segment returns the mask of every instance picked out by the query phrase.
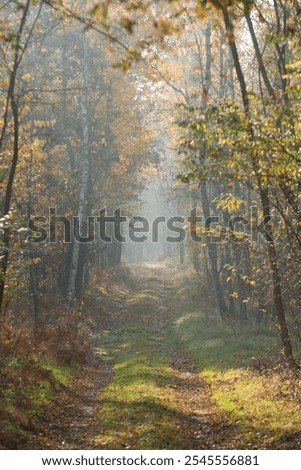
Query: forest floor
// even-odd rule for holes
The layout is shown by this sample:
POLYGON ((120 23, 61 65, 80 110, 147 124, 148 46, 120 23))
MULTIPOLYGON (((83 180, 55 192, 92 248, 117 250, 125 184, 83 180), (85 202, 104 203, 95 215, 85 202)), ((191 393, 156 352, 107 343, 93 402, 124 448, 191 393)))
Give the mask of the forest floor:
POLYGON ((102 331, 95 335, 96 358, 92 364, 77 371, 69 381, 57 391, 54 398, 43 406, 32 422, 21 448, 32 449, 265 449, 289 449, 300 448, 301 439, 300 384, 299 379, 278 368, 267 367, 264 363, 274 345, 270 332, 261 332, 261 340, 266 348, 253 357, 249 326, 247 330, 248 340, 238 342, 237 332, 221 335, 220 327, 208 325, 209 337, 204 332, 208 319, 198 320, 186 297, 194 295, 187 279, 179 278, 170 265, 151 263, 132 267, 131 282, 125 282, 114 290, 116 306, 102 326, 102 331))

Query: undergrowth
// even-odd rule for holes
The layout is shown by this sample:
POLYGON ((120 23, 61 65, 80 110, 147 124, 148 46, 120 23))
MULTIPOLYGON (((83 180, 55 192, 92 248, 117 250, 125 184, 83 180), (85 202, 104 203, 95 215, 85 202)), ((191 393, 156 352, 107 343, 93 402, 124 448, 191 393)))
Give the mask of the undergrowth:
POLYGON ((21 298, 12 301, 6 315, 0 322, 0 449, 18 449, 26 439, 26 433, 31 430, 34 417, 42 411, 43 407, 53 399, 59 388, 68 383, 70 379, 81 367, 91 364, 95 358, 95 351, 93 341, 98 331, 105 328, 111 312, 119 306, 120 301, 127 293, 127 285, 133 288, 134 282, 130 269, 121 265, 120 268, 99 273, 91 282, 91 289, 86 292, 81 302, 72 309, 61 299, 41 299, 41 307, 38 317, 38 324, 33 324, 33 314, 21 298))
POLYGON ((81 365, 85 364, 91 359, 93 352, 86 329, 80 328, 80 324, 71 320, 72 316, 65 319, 57 326, 44 326, 34 329, 18 326, 7 320, 1 322, 0 349, 0 448, 7 449, 18 449, 26 439, 27 431, 32 428, 33 417, 41 412, 43 406, 52 400, 59 388, 67 383, 68 381, 81 365))

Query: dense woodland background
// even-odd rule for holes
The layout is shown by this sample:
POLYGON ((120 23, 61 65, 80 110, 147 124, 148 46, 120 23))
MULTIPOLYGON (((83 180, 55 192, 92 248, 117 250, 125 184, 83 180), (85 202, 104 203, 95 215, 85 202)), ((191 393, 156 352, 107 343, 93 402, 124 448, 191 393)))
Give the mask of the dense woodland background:
MULTIPOLYGON (((166 332, 172 326, 173 348, 183 350, 198 364, 215 391, 214 400, 235 420, 253 419, 254 430, 248 446, 267 446, 296 448, 300 441, 301 424, 300 407, 301 276, 301 173, 300 156, 301 134, 301 5, 297 0, 185 1, 76 1, 0 0, 0 189, 1 193, 0 304, 0 366, 2 426, 0 436, 4 448, 23 447, 34 420, 56 395, 56 387, 95 361, 95 347, 106 347, 109 355, 120 349, 117 343, 106 339, 103 332, 117 332, 119 326, 131 332, 139 353, 145 332, 134 332, 127 317, 131 303, 129 292, 138 292, 141 281, 152 290, 153 303, 164 297, 169 312, 175 312, 176 318, 166 320, 166 332), (189 216, 219 217, 219 222, 205 225, 192 217, 184 242, 166 243, 164 231, 157 243, 103 242, 96 235, 94 243, 76 243, 71 229, 62 217, 77 217, 77 230, 87 231, 87 216, 96 215, 105 207, 110 214, 119 207, 128 218, 143 216, 151 220, 159 216, 189 216), (40 229, 48 228, 50 207, 57 230, 43 244, 31 241, 37 234, 28 220, 37 215, 40 229), (243 402, 247 394, 251 401, 262 400, 269 383, 272 393, 260 409, 243 402)), ((147 303, 139 305, 141 317, 160 312, 158 306, 149 311, 147 303)), ((163 449, 190 445, 161 439, 163 449)), ((108 439, 97 446, 116 448, 125 444, 108 439)), ((154 448, 160 444, 143 440, 131 445, 154 448)))

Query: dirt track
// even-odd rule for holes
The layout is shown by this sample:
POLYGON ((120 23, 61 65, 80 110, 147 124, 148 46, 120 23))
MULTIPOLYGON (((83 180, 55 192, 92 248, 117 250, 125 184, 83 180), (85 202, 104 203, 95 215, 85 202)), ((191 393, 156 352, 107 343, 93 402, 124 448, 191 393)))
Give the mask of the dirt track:
MULTIPOLYGON (((183 352, 175 350, 164 335, 169 321, 170 313, 166 307, 166 301, 174 288, 165 267, 149 264, 136 267, 137 284, 135 290, 127 295, 124 304, 122 317, 117 313, 113 324, 120 322, 124 328, 129 323, 138 325, 144 332, 146 327, 157 335, 171 370, 167 385, 158 383, 162 403, 168 410, 172 410, 172 414, 182 449, 245 448, 248 444, 241 441, 237 426, 217 407, 211 395, 210 387, 201 377, 196 366, 183 352)), ((114 376, 114 363, 100 359, 94 366, 84 369, 71 380, 67 386, 58 391, 54 400, 44 408, 42 413, 33 421, 33 430, 29 431, 26 449, 87 449, 104 448, 98 439, 102 434, 102 394, 114 376)), ((126 447, 126 443, 119 442, 108 447, 126 447)), ((170 420, 170 411, 166 417, 160 416, 161 420, 170 420)), ((132 441, 130 447, 135 449, 135 441, 132 441)), ((123 422, 117 424, 122 428, 123 422)))

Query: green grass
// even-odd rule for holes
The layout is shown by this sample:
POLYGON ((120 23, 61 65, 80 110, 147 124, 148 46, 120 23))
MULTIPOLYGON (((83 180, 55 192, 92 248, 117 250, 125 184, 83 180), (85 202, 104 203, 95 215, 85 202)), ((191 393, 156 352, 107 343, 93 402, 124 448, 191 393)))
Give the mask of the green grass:
POLYGON ((123 328, 114 333, 107 334, 102 340, 108 355, 113 351, 114 368, 115 372, 114 378, 105 391, 102 397, 103 402, 101 417, 101 433, 98 440, 98 445, 107 449, 129 448, 142 449, 177 449, 180 445, 177 429, 179 424, 172 405, 165 395, 163 386, 168 384, 171 374, 171 370, 163 350, 162 341, 158 334, 140 325, 123 328))
POLYGON ((241 410, 237 407, 235 403, 228 398, 223 392, 219 390, 214 393, 214 395, 219 405, 226 411, 232 414, 232 416, 236 418, 238 420, 244 420, 244 415, 241 410))
POLYGON ((40 358, 37 364, 45 370, 51 372, 51 375, 47 378, 39 380, 34 386, 33 390, 29 394, 33 409, 37 414, 43 405, 45 405, 53 399, 55 392, 55 388, 61 385, 65 385, 76 371, 78 367, 74 365, 67 365, 54 362, 56 361, 45 358, 40 358))
MULTIPOLYGON (((25 430, 22 427, 19 422, 16 422, 4 419, 1 419, 0 434, 0 438, 2 442, 3 437, 5 442, 5 439, 10 445, 16 442, 20 442, 25 440, 27 435, 25 430)), ((14 447, 14 445, 11 446, 14 447)))
POLYGON ((201 311, 186 312, 178 308, 177 294, 173 300, 173 325, 169 332, 170 340, 178 347, 188 352, 200 369, 200 373, 210 384, 213 395, 218 405, 232 417, 234 422, 238 423, 240 431, 246 434, 249 440, 254 440, 262 436, 272 439, 283 436, 288 432, 301 431, 301 387, 298 388, 290 378, 289 373, 284 374, 273 370, 262 373, 251 367, 254 363, 261 364, 271 364, 271 359, 279 357, 280 344, 274 327, 238 324, 234 326, 226 325, 219 321, 216 314, 209 323, 201 311))
POLYGON ((40 408, 44 405, 48 403, 53 397, 54 393, 53 392, 53 388, 50 383, 46 380, 41 380, 34 388, 33 392, 30 394, 30 398, 32 403, 32 406, 35 412, 39 412, 40 408))
MULTIPOLYGON (((246 430, 255 432, 259 430, 263 433, 270 433, 276 436, 280 436, 290 432, 301 431, 301 411, 297 400, 292 400, 293 396, 290 392, 290 382, 285 380, 277 374, 270 374, 267 376, 262 376, 253 372, 247 372, 244 370, 237 370, 235 381, 224 375, 223 382, 219 384, 213 380, 213 385, 216 390, 214 394, 218 402, 225 410, 229 411, 241 420, 241 426, 246 430)), ((220 380, 219 376, 216 380, 220 380)))
POLYGON ((176 312, 173 327, 171 333, 172 341, 176 342, 180 345, 185 345, 185 349, 199 365, 201 369, 211 371, 221 371, 249 365, 252 357, 258 359, 266 357, 276 356, 279 345, 279 341, 275 334, 273 334, 272 328, 239 324, 235 326, 224 324, 214 317, 211 323, 205 321, 201 311, 193 311, 193 312, 181 314, 176 312))
POLYGON ((28 425, 29 420, 32 415, 40 412, 41 407, 49 403, 54 396, 56 388, 67 382, 77 370, 76 366, 61 365, 50 359, 41 358, 29 361, 23 357, 6 357, 6 361, 2 361, 2 365, 6 367, 10 375, 10 380, 8 380, 5 387, 1 390, 0 401, 0 407, 5 410, 5 415, 3 419, 0 419, 0 439, 7 443, 5 445, 13 445, 25 439, 26 435, 25 429, 28 425), (28 362, 30 366, 26 372, 22 369, 28 362), (21 386, 18 378, 22 378, 22 382, 21 386))
POLYGON ((53 360, 48 359, 44 358, 40 358, 39 363, 44 369, 49 370, 51 371, 53 375, 55 380, 60 384, 66 384, 71 377, 75 374, 79 367, 79 366, 75 364, 67 365, 63 364, 59 364, 53 360))

